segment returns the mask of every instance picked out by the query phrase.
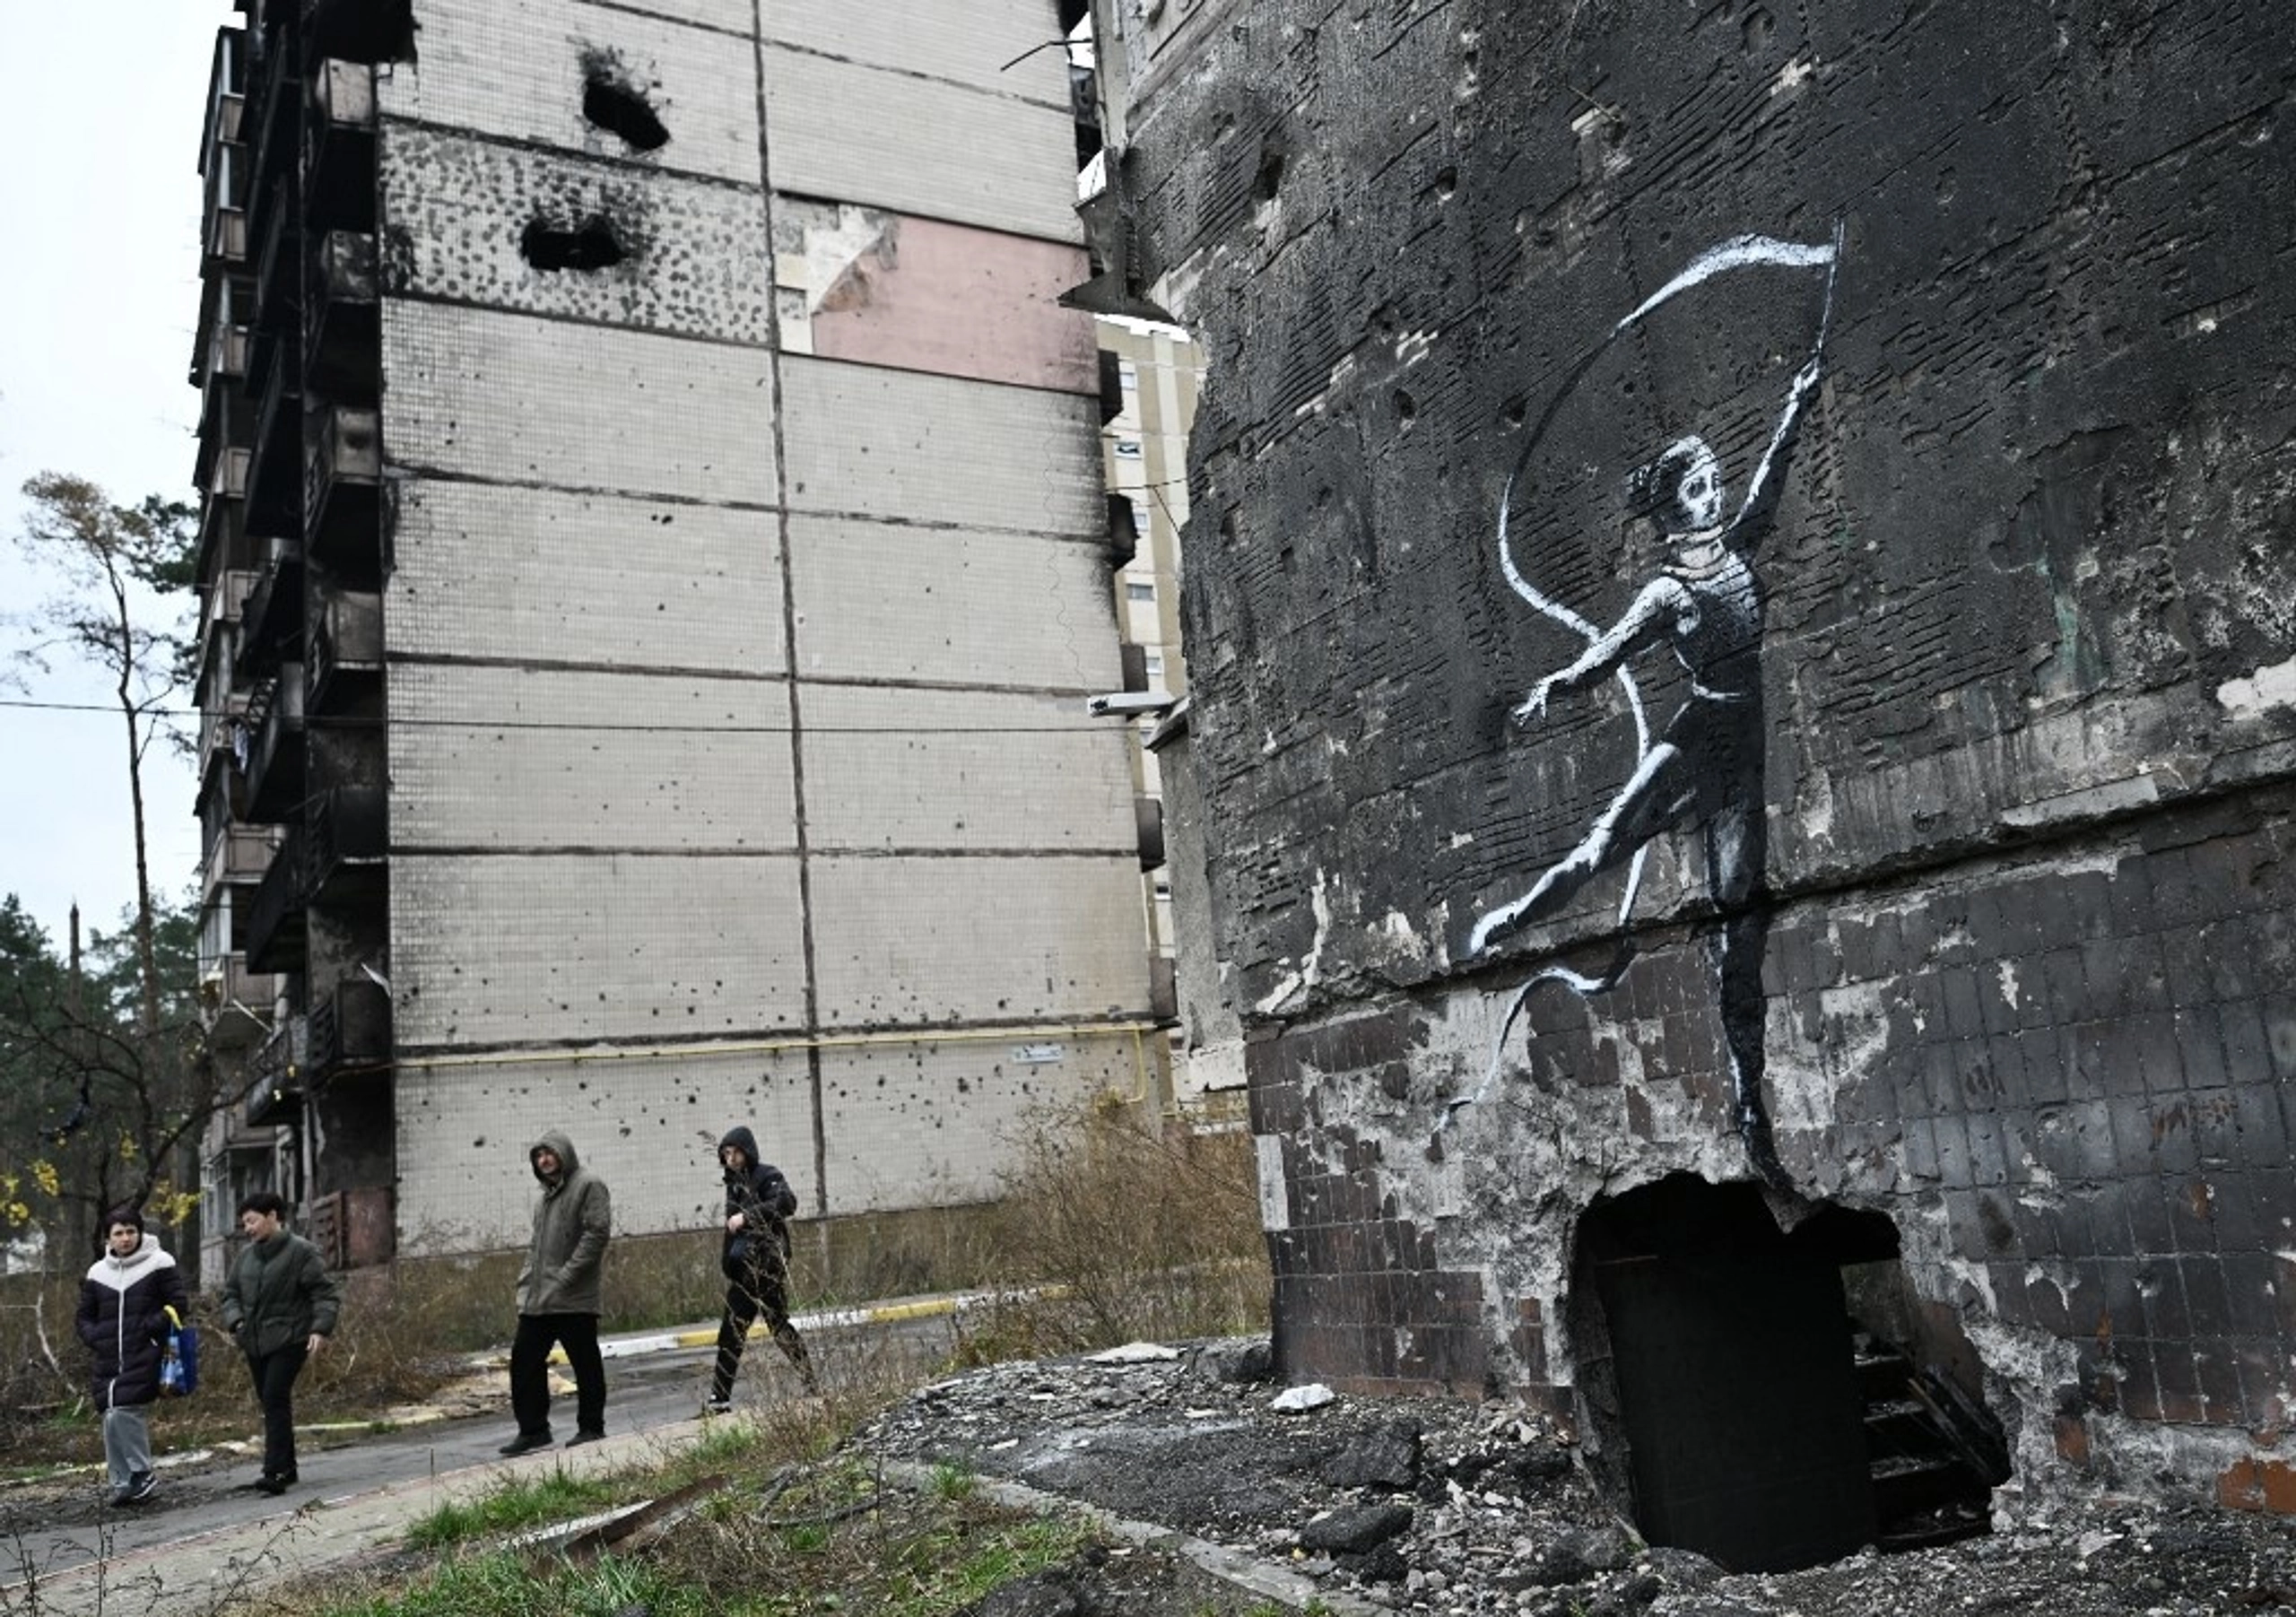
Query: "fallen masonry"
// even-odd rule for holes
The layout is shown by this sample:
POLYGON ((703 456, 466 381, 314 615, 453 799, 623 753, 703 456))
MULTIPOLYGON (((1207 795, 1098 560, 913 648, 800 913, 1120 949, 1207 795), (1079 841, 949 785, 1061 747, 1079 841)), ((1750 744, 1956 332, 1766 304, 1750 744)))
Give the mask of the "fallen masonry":
POLYGON ((1194 1345, 1177 1361, 1094 1363, 1074 1359, 1002 1365, 930 1385, 858 1433, 854 1445, 886 1458, 952 1465, 1221 1545, 1307 1576, 1331 1599, 1408 1612, 1543 1617, 1943 1617, 1982 1611, 2077 1617, 2173 1617, 2296 1609, 2296 1531, 2285 1518, 2096 1496, 1961 1542, 1887 1555, 1870 1550, 1792 1574, 1735 1574, 1700 1555, 1642 1543, 1624 1514, 1592 1483, 1567 1432, 1523 1409, 1453 1401, 1337 1398, 1300 1413, 1275 1410, 1276 1386, 1247 1378, 1265 1367, 1233 1342, 1194 1345))

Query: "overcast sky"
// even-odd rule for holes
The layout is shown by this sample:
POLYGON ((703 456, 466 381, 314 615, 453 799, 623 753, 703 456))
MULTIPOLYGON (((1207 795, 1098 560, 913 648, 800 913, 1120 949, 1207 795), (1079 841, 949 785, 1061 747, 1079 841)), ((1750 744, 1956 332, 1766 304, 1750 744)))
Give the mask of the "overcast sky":
MULTIPOLYGON (((214 30, 234 14, 221 0, 129 0, 61 4, 0 0, 8 56, 19 69, 0 105, 0 222, 9 249, 0 255, 0 528, 12 539, 22 527, 22 483, 39 470, 68 471, 97 480, 125 503, 150 491, 189 498, 197 397, 187 380, 196 309, 200 198, 196 152, 214 30)), ((68 908, 77 900, 86 926, 110 929, 135 896, 122 721, 115 715, 0 709, 0 890, 15 891, 61 947, 68 908)), ((146 789, 155 889, 179 891, 192 884, 198 854, 192 766, 155 747, 146 789)), ((0 691, 0 699, 102 702, 103 682, 59 665, 53 675, 27 673, 30 691, 0 691)), ((0 557, 0 609, 21 613, 49 593, 8 544, 0 557)))

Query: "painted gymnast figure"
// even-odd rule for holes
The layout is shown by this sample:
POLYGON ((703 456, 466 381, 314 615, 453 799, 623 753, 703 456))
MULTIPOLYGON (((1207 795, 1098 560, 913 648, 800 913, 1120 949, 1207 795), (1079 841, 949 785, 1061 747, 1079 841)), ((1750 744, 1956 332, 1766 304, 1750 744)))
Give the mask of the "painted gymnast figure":
POLYGON ((1765 1178, 1782 1183, 1763 1094, 1763 1009, 1760 968, 1768 920, 1763 891, 1766 839, 1763 796, 1765 733, 1760 659, 1765 598, 1751 560, 1771 526, 1786 459, 1821 367, 1814 354, 1794 378, 1779 417, 1738 510, 1728 517, 1720 463, 1704 439, 1690 434, 1673 442, 1632 480, 1635 491, 1665 527, 1665 561, 1615 624, 1595 637, 1574 662, 1542 678, 1509 716, 1518 726, 1542 719, 1552 697, 1598 685, 1644 649, 1669 648, 1688 675, 1688 695, 1621 791, 1573 848, 1544 871, 1524 896, 1481 917, 1469 937, 1469 954, 1481 957, 1507 937, 1560 912, 1594 877, 1628 859, 1660 833, 1695 827, 1701 838, 1709 892, 1721 915, 1709 938, 1734 1090, 1734 1119, 1753 1165, 1765 1178))

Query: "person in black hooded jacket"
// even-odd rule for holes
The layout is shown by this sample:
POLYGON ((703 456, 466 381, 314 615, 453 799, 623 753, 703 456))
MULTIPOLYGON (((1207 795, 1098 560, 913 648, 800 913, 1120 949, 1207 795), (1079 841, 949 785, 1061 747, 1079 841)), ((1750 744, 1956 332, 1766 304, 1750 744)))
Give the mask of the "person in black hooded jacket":
POLYGON ((170 1326, 165 1311, 172 1307, 180 1321, 189 1310, 186 1290, 178 1266, 144 1227, 141 1211, 125 1206, 109 1215, 105 1253, 87 1272, 76 1313, 76 1331, 93 1358, 91 1390, 100 1412, 113 1505, 137 1504, 150 1498, 158 1484, 151 1456, 147 1412, 159 1395, 160 1374, 170 1326))
POLYGON ((797 1198, 780 1169, 761 1161, 752 1130, 737 1126, 727 1132, 718 1146, 726 1194, 721 1265, 728 1283, 707 1411, 716 1413, 730 1408, 732 1388, 752 1322, 762 1313, 773 1339, 811 1389, 818 1386, 805 1345, 788 1317, 787 1295, 790 1242, 787 1221, 796 1211, 797 1198))

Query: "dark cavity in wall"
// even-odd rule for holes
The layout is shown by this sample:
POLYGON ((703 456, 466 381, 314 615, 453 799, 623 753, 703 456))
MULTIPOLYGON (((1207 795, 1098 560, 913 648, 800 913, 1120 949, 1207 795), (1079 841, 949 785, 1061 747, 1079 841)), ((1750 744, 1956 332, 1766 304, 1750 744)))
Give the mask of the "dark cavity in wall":
POLYGON ((637 152, 654 152, 668 143, 671 135, 626 67, 611 53, 592 50, 583 57, 584 87, 582 100, 582 115, 589 124, 615 135, 637 152))
POLYGON ((610 267, 625 260, 629 252, 611 222, 603 215, 590 215, 569 228, 540 217, 530 222, 521 235, 520 252, 530 265, 541 271, 594 271, 610 267))
POLYGON ((1591 1207, 1579 1225, 1571 1312, 1591 1462, 1651 1543, 1697 1550, 1735 1570, 1787 1570, 1837 1559, 1868 1544, 1907 1549, 1987 1531, 1990 1488, 2008 1477, 2007 1445, 1982 1404, 1961 1385, 1977 1365, 1958 1331, 1924 1316, 1899 1266, 1896 1230, 1883 1215, 1824 1205, 1784 1233, 1752 1184, 1713 1185, 1680 1174, 1591 1207))

